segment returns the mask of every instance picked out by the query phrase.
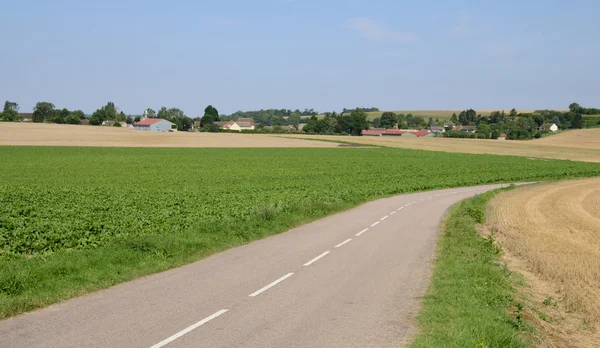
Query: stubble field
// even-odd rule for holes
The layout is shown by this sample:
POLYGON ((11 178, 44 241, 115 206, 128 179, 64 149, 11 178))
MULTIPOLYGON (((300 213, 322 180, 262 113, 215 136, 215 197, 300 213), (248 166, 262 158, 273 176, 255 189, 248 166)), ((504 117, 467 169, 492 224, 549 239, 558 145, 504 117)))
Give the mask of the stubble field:
POLYGON ((577 161, 600 162, 600 129, 586 129, 584 130, 573 130, 535 140, 525 141, 509 141, 473 139, 439 138, 387 137, 373 137, 369 136, 359 137, 304 135, 289 135, 285 137, 320 139, 332 141, 351 141, 355 143, 391 147, 449 152, 456 152, 478 154, 494 154, 520 156, 537 158, 560 159, 577 161))
POLYGON ((488 220, 508 254, 515 257, 524 264, 525 274, 531 273, 530 279, 545 303, 539 305, 542 311, 550 313, 550 319, 540 320, 542 329, 557 346, 597 347, 600 337, 600 178, 528 186, 500 194, 491 201, 488 207, 488 220))
POLYGON ((230 148, 281 148, 334 147, 338 144, 313 141, 306 142, 301 140, 277 138, 260 135, 220 133, 201 133, 179 132, 167 133, 139 131, 115 127, 25 123, 0 123, 0 145, 29 146, 70 146, 135 147, 207 147, 230 148))

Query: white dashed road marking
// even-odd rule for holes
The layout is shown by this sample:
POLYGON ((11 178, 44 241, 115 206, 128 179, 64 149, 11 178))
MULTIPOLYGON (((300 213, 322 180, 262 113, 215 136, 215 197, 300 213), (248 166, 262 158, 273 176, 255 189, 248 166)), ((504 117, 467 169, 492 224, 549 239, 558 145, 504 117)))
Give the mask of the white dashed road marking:
POLYGON ((374 223, 370 226, 373 227, 379 224, 381 222, 378 221, 374 223))
POLYGON ((384 216, 384 217, 379 220, 382 221, 383 221, 389 217, 389 215, 388 215, 384 216))
POLYGON ((335 248, 338 248, 350 242, 351 240, 352 242, 352 239, 348 239, 343 242, 335 246, 335 248))
POLYGON ((369 230, 368 228, 366 229, 365 229, 360 232, 355 235, 358 236, 359 236, 363 234, 369 230))
POLYGON ((327 251, 318 256, 308 262, 303 265, 305 266, 310 266, 312 264, 325 256, 331 252, 329 251, 327 251))
POLYGON ((295 273, 289 273, 284 276, 273 282, 264 287, 249 295, 249 297, 254 297, 258 295, 276 285, 288 278, 292 276, 295 273))
POLYGON ((181 331, 162 341, 150 347, 153 348, 159 348, 164 346, 186 334, 199 327, 216 318, 220 316, 228 311, 227 309, 223 309, 207 317, 196 323, 181 331))

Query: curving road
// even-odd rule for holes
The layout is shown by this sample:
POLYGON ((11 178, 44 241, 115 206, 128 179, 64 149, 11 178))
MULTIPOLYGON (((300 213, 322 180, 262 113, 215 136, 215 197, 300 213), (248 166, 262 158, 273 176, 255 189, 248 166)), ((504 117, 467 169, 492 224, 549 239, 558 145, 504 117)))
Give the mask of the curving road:
POLYGON ((439 223, 447 209, 457 201, 504 185, 489 185, 409 194, 378 200, 272 237, 226 251, 180 268, 136 280, 40 310, 0 322, 0 347, 331 347, 396 347, 409 341, 414 331, 414 318, 418 310, 419 298, 426 292, 439 223))

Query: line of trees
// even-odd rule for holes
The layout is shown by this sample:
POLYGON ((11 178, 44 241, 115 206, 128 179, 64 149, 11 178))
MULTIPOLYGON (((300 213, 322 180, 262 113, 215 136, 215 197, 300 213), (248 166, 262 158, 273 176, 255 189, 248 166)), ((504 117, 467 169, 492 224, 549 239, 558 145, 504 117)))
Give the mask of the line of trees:
POLYGON ((462 111, 459 115, 453 114, 450 120, 458 125, 469 126, 477 126, 476 136, 459 132, 448 131, 444 136, 451 137, 458 137, 497 138, 501 133, 505 133, 510 140, 523 140, 541 137, 547 131, 538 129, 545 123, 554 123, 561 129, 577 129, 600 126, 600 119, 594 117, 590 117, 586 120, 584 115, 596 115, 600 114, 600 109, 594 108, 584 108, 576 103, 572 103, 569 107, 569 111, 564 112, 553 110, 538 110, 532 113, 518 113, 514 108, 507 114, 503 111, 494 111, 488 116, 483 116, 472 109, 462 111))
POLYGON ((240 118, 252 118, 255 123, 264 125, 265 126, 284 126, 291 125, 297 128, 300 123, 306 123, 307 116, 317 116, 319 113, 312 108, 301 111, 298 109, 294 110, 286 109, 264 109, 253 111, 238 111, 229 115, 224 115, 220 118, 223 120, 234 120, 240 118))
MULTIPOLYGON (((85 114, 80 110, 71 111, 65 108, 61 109, 56 109, 54 104, 47 102, 38 102, 34 108, 31 121, 40 123, 43 122, 63 124, 79 124, 81 119, 85 118, 85 114)), ((7 122, 18 122, 22 121, 22 117, 19 113, 19 106, 17 102, 6 101, 3 110, 0 114, 0 120, 7 122)))
POLYGON ((372 120, 371 123, 372 127, 377 128, 393 128, 397 126, 400 129, 410 129, 427 127, 429 125, 422 116, 415 116, 410 113, 406 115, 402 114, 397 114, 393 112, 387 111, 389 112, 383 112, 381 116, 372 120))
POLYGON ((375 107, 365 108, 359 107, 354 109, 350 108, 351 109, 343 108, 342 114, 343 113, 350 113, 355 110, 361 110, 367 113, 370 112, 377 112, 381 111, 377 108, 375 107))
POLYGON ((347 114, 342 113, 338 114, 335 112, 325 114, 324 118, 319 119, 315 116, 311 117, 303 129, 304 132, 314 134, 347 134, 357 136, 362 136, 362 130, 370 128, 366 113, 361 109, 356 109, 347 114))

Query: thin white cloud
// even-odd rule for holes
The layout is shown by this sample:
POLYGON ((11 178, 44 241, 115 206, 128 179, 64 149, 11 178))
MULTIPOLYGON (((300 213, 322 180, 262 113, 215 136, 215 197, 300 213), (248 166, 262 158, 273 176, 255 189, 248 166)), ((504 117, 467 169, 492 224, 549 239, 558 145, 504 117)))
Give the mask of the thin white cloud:
POLYGON ((392 42, 401 43, 411 43, 419 40, 419 35, 411 32, 395 31, 388 29, 380 22, 370 18, 362 17, 360 18, 352 18, 347 22, 347 26, 352 29, 357 31, 361 36, 368 40, 380 43, 392 42))

